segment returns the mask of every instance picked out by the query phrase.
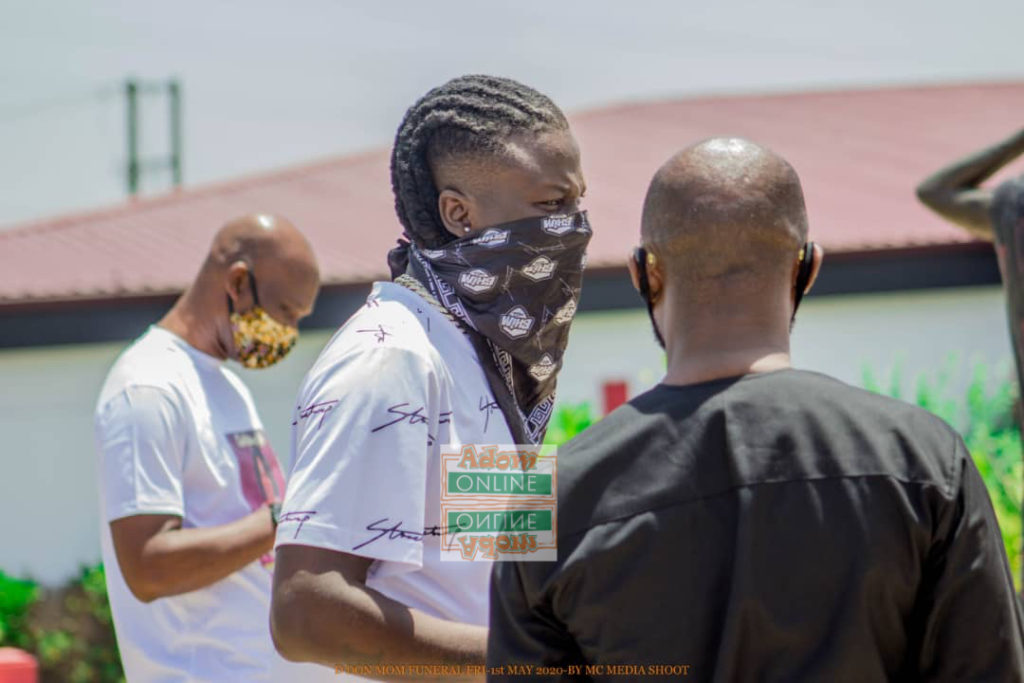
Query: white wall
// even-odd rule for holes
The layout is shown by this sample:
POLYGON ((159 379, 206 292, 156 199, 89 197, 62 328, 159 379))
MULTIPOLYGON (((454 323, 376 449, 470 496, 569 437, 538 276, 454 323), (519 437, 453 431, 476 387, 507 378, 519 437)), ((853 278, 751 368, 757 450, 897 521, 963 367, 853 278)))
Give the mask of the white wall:
MULTIPOLYGON (((995 286, 889 294, 847 295, 804 299, 791 340, 794 366, 827 373, 852 384, 862 385, 863 371, 868 367, 884 380, 897 365, 902 373, 904 396, 913 396, 912 382, 922 373, 932 373, 943 367, 953 354, 960 356, 949 388, 956 390, 966 387, 974 363, 980 361, 1010 377, 1013 369, 1001 287, 995 286)), ((626 380, 632 396, 655 384, 664 372, 664 356, 655 342, 645 310, 624 312, 595 313, 580 317, 574 324, 569 349, 559 383, 559 402, 594 401, 594 407, 600 409, 600 384, 606 380, 626 380)))
MULTIPOLYGON (((76 572, 79 564, 98 561, 98 510, 91 420, 95 399, 106 372, 124 344, 101 344, 0 351, 0 568, 9 573, 31 575, 47 583, 58 582, 76 572)), ((1000 288, 990 287, 905 294, 830 297, 805 301, 792 343, 796 366, 820 370, 857 384, 865 363, 883 372, 900 360, 907 378, 939 368, 951 352, 961 352, 961 370, 973 359, 1010 368, 1010 353, 1000 288)), ((664 368, 661 353, 653 341, 645 312, 639 311, 581 314, 575 324, 560 384, 560 402, 590 401, 599 409, 601 381, 627 379, 632 395, 656 383, 664 368)), ((302 375, 329 337, 331 331, 306 332, 292 356, 278 367, 243 374, 255 394, 270 440, 286 463, 292 402, 302 375)))

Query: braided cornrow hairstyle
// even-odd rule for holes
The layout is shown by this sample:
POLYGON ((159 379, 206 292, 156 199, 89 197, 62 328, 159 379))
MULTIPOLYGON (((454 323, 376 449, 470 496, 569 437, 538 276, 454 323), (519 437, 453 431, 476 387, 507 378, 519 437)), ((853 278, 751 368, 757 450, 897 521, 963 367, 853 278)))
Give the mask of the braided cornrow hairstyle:
POLYGON ((428 92, 407 111, 398 129, 391 156, 391 176, 397 214, 408 238, 424 248, 436 248, 456 238, 444 228, 438 209, 439 194, 431 170, 431 163, 467 155, 500 154, 509 138, 516 134, 565 129, 568 123, 563 113, 548 97, 514 80, 484 75, 466 75, 452 80, 428 92))

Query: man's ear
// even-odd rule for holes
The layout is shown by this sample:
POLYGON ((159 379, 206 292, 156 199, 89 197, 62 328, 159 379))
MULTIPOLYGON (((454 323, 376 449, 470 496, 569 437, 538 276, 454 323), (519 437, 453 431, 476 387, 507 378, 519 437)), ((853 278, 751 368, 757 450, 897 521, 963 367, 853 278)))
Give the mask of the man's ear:
POLYGON ((650 296, 652 304, 656 303, 660 299, 664 292, 664 285, 665 283, 660 261, 648 250, 648 261, 646 265, 647 278, 649 286, 650 296))
POLYGON ((472 209, 471 200, 459 191, 451 188, 446 188, 439 193, 438 204, 439 213, 444 226, 449 232, 457 237, 462 237, 473 228, 471 217, 472 209))
POLYGON ((254 303, 252 294, 246 284, 248 277, 248 265, 243 261, 237 260, 228 267, 225 285, 226 292, 236 311, 244 311, 252 307, 254 303))

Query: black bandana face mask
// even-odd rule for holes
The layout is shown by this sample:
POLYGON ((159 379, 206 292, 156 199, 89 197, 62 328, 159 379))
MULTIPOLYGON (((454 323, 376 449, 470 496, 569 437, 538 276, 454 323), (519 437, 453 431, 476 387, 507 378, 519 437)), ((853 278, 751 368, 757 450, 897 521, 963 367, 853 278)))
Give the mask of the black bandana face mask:
POLYGON ((585 211, 567 215, 533 217, 491 227, 478 233, 453 240, 439 249, 422 249, 410 244, 408 274, 423 284, 442 305, 475 334, 471 335, 492 389, 514 437, 520 442, 541 443, 554 407, 556 375, 560 369, 581 288, 586 248, 592 234, 585 211))

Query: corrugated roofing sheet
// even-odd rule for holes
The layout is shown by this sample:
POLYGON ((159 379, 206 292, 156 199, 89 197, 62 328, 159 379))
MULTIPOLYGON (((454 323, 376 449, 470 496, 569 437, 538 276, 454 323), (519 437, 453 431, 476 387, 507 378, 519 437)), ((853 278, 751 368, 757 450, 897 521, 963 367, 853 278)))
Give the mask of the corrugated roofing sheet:
MULTIPOLYGON (((934 216, 917 203, 913 188, 924 176, 953 159, 1010 133, 1024 122, 1024 83, 688 99, 607 107, 571 117, 581 148, 589 188, 586 203, 595 232, 588 261, 591 266, 619 266, 637 238, 643 197, 651 175, 676 149, 712 135, 744 135, 775 149, 793 164, 803 179, 814 238, 833 253, 967 242, 967 235, 934 216)), ((393 208, 386 149, 122 204, 113 208, 30 223, 0 232, 0 305, 45 300, 100 299, 180 291, 191 281, 219 225, 237 215, 260 210, 286 215, 307 234, 317 252, 326 283, 363 283, 386 275, 385 255, 400 232, 393 208)))

